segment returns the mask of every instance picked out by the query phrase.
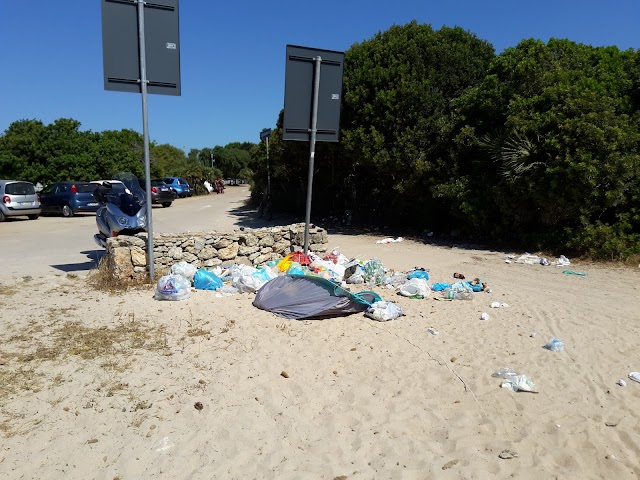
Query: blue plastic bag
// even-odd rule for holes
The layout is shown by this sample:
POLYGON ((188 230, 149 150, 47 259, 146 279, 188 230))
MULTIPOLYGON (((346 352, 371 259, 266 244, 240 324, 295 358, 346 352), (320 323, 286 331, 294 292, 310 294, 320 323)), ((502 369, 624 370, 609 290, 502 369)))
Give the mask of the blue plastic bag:
POLYGON ((208 270, 199 269, 196 273, 194 277, 194 288, 202 290, 216 290, 222 287, 223 283, 221 279, 216 275, 212 272, 206 271, 208 270))
POLYGON ((427 280, 429 280, 429 276, 427 271, 421 270, 415 270, 413 271, 407 275, 407 279, 420 278, 427 280))
POLYGON ((305 275, 305 272, 301 265, 297 262, 292 262, 292 263, 288 270, 287 269, 287 274, 292 275, 292 274, 301 275, 305 275))
POLYGON ((442 291, 448 288, 451 288, 451 284, 447 283, 435 283, 431 288, 432 290, 437 292, 442 291))

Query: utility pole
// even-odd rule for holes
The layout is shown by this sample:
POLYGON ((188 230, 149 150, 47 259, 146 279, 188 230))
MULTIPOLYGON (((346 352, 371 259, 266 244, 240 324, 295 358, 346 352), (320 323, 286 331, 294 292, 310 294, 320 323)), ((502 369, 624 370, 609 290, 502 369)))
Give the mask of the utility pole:
POLYGON ((266 155, 267 177, 267 196, 270 196, 271 191, 270 184, 270 179, 269 156, 269 137, 273 131, 270 129, 263 129, 260 133, 260 140, 266 140, 266 155))

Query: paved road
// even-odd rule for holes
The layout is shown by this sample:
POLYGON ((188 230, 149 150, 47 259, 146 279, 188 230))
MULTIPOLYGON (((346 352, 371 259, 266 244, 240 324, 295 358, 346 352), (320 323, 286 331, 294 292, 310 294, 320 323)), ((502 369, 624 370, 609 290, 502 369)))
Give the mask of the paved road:
MULTIPOLYGON (((22 218, 10 219, 0 224, 0 278, 21 277, 27 275, 35 277, 54 273, 86 271, 94 267, 104 251, 94 243, 93 236, 97 231, 94 214, 82 214, 71 218, 55 216, 41 216, 38 220, 32 221, 22 218)), ((257 219, 255 212, 245 206, 249 193, 248 186, 229 186, 222 195, 213 194, 205 196, 177 199, 170 208, 153 207, 153 227, 155 233, 167 233, 191 231, 229 231, 243 226, 253 228, 291 223, 291 219, 274 217, 272 221, 268 222, 257 219)))

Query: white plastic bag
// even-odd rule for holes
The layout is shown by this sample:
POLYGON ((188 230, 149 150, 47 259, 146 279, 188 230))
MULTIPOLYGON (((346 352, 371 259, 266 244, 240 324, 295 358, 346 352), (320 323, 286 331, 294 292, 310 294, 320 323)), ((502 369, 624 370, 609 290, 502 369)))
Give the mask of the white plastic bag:
POLYGON ((420 296, 427 298, 430 296, 431 290, 426 280, 422 278, 412 278, 405 283, 399 287, 399 291, 400 295, 407 297, 420 296))
POLYGON ((349 284, 360 284, 364 283, 364 271, 363 267, 357 259, 353 259, 345 264, 344 263, 345 271, 343 279, 349 284))
POLYGON ((186 299, 191 296, 191 286, 189 281, 181 275, 165 275, 158 280, 155 293, 154 298, 158 300, 167 300, 174 301, 186 299))
POLYGON ((360 269, 357 271, 349 277, 346 281, 347 284, 363 284, 364 282, 364 278, 362 269, 360 269))
POLYGON ((188 281, 192 283, 195 275, 197 271, 197 267, 194 266, 184 261, 181 261, 171 266, 170 270, 170 274, 175 275, 180 275, 187 279, 188 281))
POLYGON ((515 392, 520 391, 535 393, 538 393, 535 385, 532 380, 528 377, 524 375, 515 375, 504 378, 504 382, 502 382, 501 387, 511 390, 515 392))
POLYGON ((336 279, 334 280, 342 281, 345 274, 346 266, 340 263, 336 264, 332 261, 319 259, 312 262, 311 266, 320 269, 328 270, 331 274, 331 278, 336 279))
POLYGON ((229 270, 233 286, 238 289, 239 292, 244 293, 246 292, 251 293, 255 292, 260 288, 268 281, 276 277, 277 276, 269 267, 260 269, 245 265, 233 265, 229 270))
POLYGON ((365 312, 365 316, 377 321, 387 321, 392 320, 400 316, 404 315, 403 311, 399 306, 392 302, 383 301, 374 302, 365 312))

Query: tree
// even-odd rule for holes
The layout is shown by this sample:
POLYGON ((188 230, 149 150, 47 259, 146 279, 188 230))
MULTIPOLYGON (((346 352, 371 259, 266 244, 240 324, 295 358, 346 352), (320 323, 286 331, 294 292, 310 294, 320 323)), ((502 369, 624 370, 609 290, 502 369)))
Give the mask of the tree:
POLYGON ((486 161, 480 162, 467 194, 475 198, 490 185, 492 189, 474 209, 477 229, 493 224, 491 236, 530 242, 536 245, 571 247, 578 251, 614 257, 639 251, 640 220, 637 215, 638 203, 634 196, 640 186, 638 178, 640 135, 637 104, 633 103, 634 79, 630 74, 637 63, 638 53, 631 51, 622 52, 614 47, 592 47, 565 40, 552 39, 547 43, 531 39, 503 52, 493 63, 485 80, 461 101, 461 117, 473 130, 479 148, 475 152, 486 161), (610 238, 599 237, 598 230, 610 238))
MULTIPOLYGON (((359 219, 388 224, 398 223, 420 225, 431 224, 439 218, 435 213, 442 209, 441 201, 432 190, 441 182, 461 173, 461 160, 452 144, 454 140, 452 103, 471 87, 482 81, 494 56, 494 49, 489 43, 462 29, 445 27, 436 31, 430 26, 413 22, 402 26, 396 26, 350 48, 345 55, 343 106, 341 116, 341 145, 317 144, 315 184, 323 187, 314 189, 314 211, 323 215, 332 210, 353 209, 359 219)), ((304 198, 307 177, 308 145, 301 142, 280 142, 281 136, 273 132, 270 146, 276 185, 287 184, 286 197, 304 198)))

